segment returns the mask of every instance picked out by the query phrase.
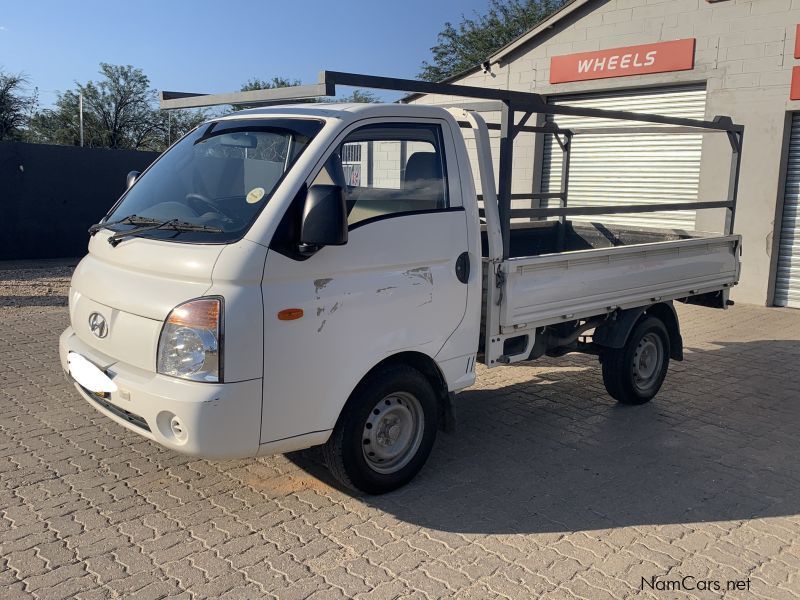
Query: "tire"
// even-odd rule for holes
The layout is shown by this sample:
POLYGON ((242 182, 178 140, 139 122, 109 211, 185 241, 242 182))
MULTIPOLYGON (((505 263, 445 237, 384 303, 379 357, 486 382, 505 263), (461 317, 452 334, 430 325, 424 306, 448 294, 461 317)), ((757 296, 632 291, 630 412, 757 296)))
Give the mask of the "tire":
POLYGON ((427 380, 418 370, 405 366, 392 366, 377 370, 362 381, 348 400, 330 438, 323 448, 323 454, 329 470, 338 481, 348 488, 369 494, 382 494, 396 489, 408 483, 423 467, 430 453, 436 437, 438 409, 436 394, 427 380))
POLYGON ((670 357, 670 340, 666 327, 660 319, 650 316, 644 316, 635 327, 623 348, 604 350, 601 357, 603 379, 607 392, 620 403, 630 405, 639 405, 650 401, 658 392, 667 374, 670 357))

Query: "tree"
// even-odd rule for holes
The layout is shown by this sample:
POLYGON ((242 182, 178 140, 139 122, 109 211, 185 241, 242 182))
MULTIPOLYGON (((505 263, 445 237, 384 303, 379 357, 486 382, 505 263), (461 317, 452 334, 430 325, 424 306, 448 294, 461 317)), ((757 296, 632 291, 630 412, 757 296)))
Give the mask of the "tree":
MULTIPOLYGON (((71 90, 59 94, 55 103, 55 107, 39 111, 32 117, 30 125, 30 140, 38 143, 65 145, 80 145, 79 104, 79 93, 71 90)), ((84 109, 84 144, 88 147, 104 147, 104 143, 99 121, 93 112, 84 109)))
POLYGON ((200 109, 196 110, 182 109, 173 109, 171 110, 161 110, 157 111, 158 119, 158 130, 161 137, 161 147, 156 149, 163 150, 210 117, 207 111, 200 109))
POLYGON ((143 150, 163 150, 170 140, 174 140, 203 120, 205 116, 202 111, 176 111, 170 115, 158 109, 156 101, 156 91, 150 88, 149 80, 142 70, 129 65, 124 66, 100 63, 101 78, 98 82, 90 81, 83 85, 76 83, 76 89, 59 94, 54 108, 41 111, 34 116, 31 123, 33 141, 71 145, 80 145, 80 95, 83 97, 84 145, 92 147, 120 148, 143 150))
POLYGON ((249 91, 296 86, 301 85, 301 81, 297 79, 290 79, 278 76, 268 80, 264 80, 257 78, 251 78, 241 86, 240 91, 249 91))
POLYGON ((152 137, 158 134, 158 120, 154 119, 152 104, 155 100, 155 91, 149 88, 149 80, 142 70, 129 66, 120 66, 101 63, 100 73, 105 77, 98 82, 89 82, 83 86, 78 86, 84 98, 84 110, 94 116, 97 132, 105 147, 114 148, 138 148, 151 146, 152 137))
POLYGON ((531 29, 565 4, 569 0, 490 0, 488 11, 482 15, 476 13, 472 19, 462 15, 460 23, 456 26, 449 22, 445 23, 444 29, 437 35, 437 44, 431 48, 432 56, 431 62, 424 61, 419 76, 422 80, 439 81, 455 75, 480 64, 502 47, 531 29))
MULTIPOLYGON (((278 76, 267 79, 251 78, 240 87, 241 92, 288 87, 301 85, 301 81, 296 79, 290 79, 278 76)), ((233 111, 237 111, 258 106, 256 103, 251 105, 232 105, 233 111)), ((303 102, 312 102, 317 101, 314 99, 308 99, 303 102)))
POLYGON ((25 89, 29 80, 22 74, 7 74, 0 70, 0 140, 16 140, 22 138, 24 130, 37 103, 37 94, 25 95, 25 89))
POLYGON ((342 97, 336 100, 336 102, 345 103, 377 103, 381 101, 374 92, 367 90, 355 89, 352 93, 347 96, 342 97))

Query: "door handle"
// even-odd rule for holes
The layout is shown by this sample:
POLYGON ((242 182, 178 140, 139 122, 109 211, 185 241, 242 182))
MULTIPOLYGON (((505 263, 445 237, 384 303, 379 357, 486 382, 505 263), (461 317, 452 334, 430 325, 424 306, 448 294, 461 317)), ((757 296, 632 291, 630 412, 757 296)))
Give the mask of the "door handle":
POLYGON ((469 252, 464 252, 458 256, 455 266, 455 273, 457 278, 460 282, 465 284, 468 282, 470 273, 470 267, 469 252))

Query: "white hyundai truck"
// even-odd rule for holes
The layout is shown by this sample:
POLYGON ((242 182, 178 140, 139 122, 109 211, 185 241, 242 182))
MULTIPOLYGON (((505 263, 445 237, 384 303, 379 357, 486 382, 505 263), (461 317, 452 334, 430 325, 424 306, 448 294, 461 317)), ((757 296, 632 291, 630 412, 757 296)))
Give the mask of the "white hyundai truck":
POLYGON ((110 419, 175 451, 206 458, 263 456, 321 445, 330 470, 344 485, 368 493, 383 493, 407 483, 424 465, 439 429, 451 426, 455 393, 474 384, 478 360, 490 368, 573 352, 598 355, 606 390, 622 404, 642 404, 657 395, 671 360, 682 360, 682 342, 673 300, 724 308, 739 276, 740 237, 732 234, 743 130, 725 117, 706 121, 551 105, 535 94, 324 71, 317 85, 221 95, 162 93, 162 107, 173 108, 220 104, 270 104, 211 119, 180 139, 143 173, 130 173, 127 190, 90 234, 89 251, 75 270, 69 294, 70 325, 60 337, 60 363, 82 397, 110 419), (623 131, 720 133, 729 137, 732 153, 729 196, 724 200, 673 204, 577 207, 568 205, 568 158, 574 131, 525 123, 535 113, 577 114, 621 121, 623 131), (527 194, 531 208, 512 209, 512 161, 515 136, 522 131, 555 136, 566 157, 560 192, 527 194), (724 234, 603 226, 569 217, 701 208, 727 208, 728 220, 724 234), (307 102, 307 98, 334 94, 336 85, 458 96, 461 103, 452 107, 400 104, 328 104, 307 102), (498 169, 492 159, 490 132, 500 132, 498 169), (488 124, 482 115, 491 109, 501 122, 488 124), (476 194, 475 166, 483 194, 476 194))

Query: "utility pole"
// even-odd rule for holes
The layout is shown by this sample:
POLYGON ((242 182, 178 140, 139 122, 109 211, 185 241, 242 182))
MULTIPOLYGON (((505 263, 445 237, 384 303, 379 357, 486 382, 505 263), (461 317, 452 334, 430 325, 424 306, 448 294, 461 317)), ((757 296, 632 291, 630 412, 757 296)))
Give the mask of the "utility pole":
POLYGON ((83 96, 82 91, 79 96, 79 116, 80 138, 80 146, 83 147, 84 145, 84 134, 83 111, 83 96))

